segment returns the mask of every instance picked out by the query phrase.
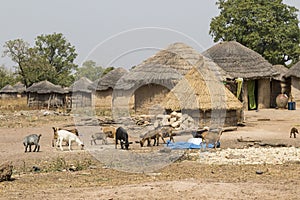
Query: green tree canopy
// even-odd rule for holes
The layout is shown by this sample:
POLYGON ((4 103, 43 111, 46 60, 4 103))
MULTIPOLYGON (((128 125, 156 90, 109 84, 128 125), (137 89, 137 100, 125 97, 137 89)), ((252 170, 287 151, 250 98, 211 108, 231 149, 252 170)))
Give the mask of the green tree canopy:
POLYGON ((100 78, 104 70, 101 66, 97 66, 95 61, 89 60, 88 60, 84 62, 81 67, 78 68, 76 73, 75 74, 75 79, 77 80, 81 78, 81 77, 85 77, 91 80, 91 81, 95 81, 96 79, 100 78))
POLYGON ((286 5, 280 0, 218 0, 217 4, 220 11, 219 16, 213 18, 210 24, 210 29, 209 33, 213 36, 215 42, 222 41, 236 41, 259 53, 272 64, 281 64, 285 65, 288 62, 295 63, 299 60, 300 50, 300 38, 299 21, 297 17, 297 9, 294 7, 286 5))
POLYGON ((1 79, 0 84, 0 89, 1 89, 8 84, 13 85, 17 82, 17 79, 15 78, 13 73, 5 68, 2 64, 0 67, 0 75, 1 79))
POLYGON ((18 39, 7 41, 4 46, 4 56, 8 56, 17 64, 16 69, 16 73, 22 77, 22 81, 27 87, 35 83, 43 80, 47 80, 55 84, 58 84, 64 86, 68 86, 72 84, 74 80, 74 76, 72 74, 73 70, 77 70, 77 65, 73 63, 77 55, 75 52, 75 48, 65 39, 61 33, 56 33, 49 35, 42 35, 37 37, 35 41, 36 45, 34 47, 30 47, 28 43, 21 39, 18 39))

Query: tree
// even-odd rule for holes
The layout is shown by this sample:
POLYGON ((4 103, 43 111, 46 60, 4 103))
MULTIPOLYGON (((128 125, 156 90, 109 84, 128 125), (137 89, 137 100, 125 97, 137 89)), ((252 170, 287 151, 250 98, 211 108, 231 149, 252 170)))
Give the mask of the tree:
POLYGON ((102 76, 106 75, 107 73, 115 69, 114 67, 109 67, 107 68, 103 71, 102 76))
POLYGON ((2 64, 0 67, 0 75, 1 79, 0 84, 0 89, 7 85, 7 84, 14 85, 16 83, 17 79, 15 78, 13 73, 5 68, 2 64))
POLYGON ((54 75, 55 79, 52 81, 56 84, 64 86, 69 86, 74 80, 74 76, 71 74, 73 70, 76 70, 78 66, 74 62, 78 54, 75 51, 75 47, 70 44, 61 33, 54 33, 47 35, 42 35, 38 36, 35 40, 35 45, 40 56, 48 61, 50 65, 54 67, 56 72, 54 75))
POLYGON ((76 73, 75 74, 75 79, 80 79, 81 77, 85 77, 91 80, 91 81, 95 81, 96 79, 100 78, 104 70, 101 66, 97 66, 95 61, 89 60, 88 60, 84 62, 81 67, 78 68, 76 73))
POLYGON ((287 62, 295 63, 299 60, 300 50, 300 38, 299 21, 297 17, 297 8, 282 3, 282 0, 271 0, 267 1, 263 0, 218 0, 217 4, 220 11, 220 15, 213 18, 210 24, 210 29, 209 33, 213 36, 214 42, 223 41, 230 41, 234 40, 259 53, 272 64, 281 64, 286 65, 287 62))

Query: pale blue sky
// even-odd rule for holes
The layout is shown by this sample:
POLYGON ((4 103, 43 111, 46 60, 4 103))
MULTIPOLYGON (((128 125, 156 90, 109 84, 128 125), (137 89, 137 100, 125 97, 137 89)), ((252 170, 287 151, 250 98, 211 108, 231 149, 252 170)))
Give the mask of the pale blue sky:
MULTIPOLYGON (((128 67, 138 64, 143 60, 157 51, 157 49, 164 48, 169 44, 173 42, 184 42, 192 46, 201 52, 214 44, 212 38, 209 34, 209 25, 211 18, 218 15, 219 11, 215 4, 216 0, 191 0, 187 1, 177 0, 153 0, 149 1, 137 0, 85 0, 53 0, 49 1, 43 0, 28 0, 24 1, 16 0, 1 0, 0 25, 1 25, 0 38, 0 51, 2 56, 4 42, 9 40, 21 38, 33 45, 35 37, 41 34, 50 34, 54 32, 61 32, 76 48, 78 55, 76 63, 80 65, 85 59, 92 59, 104 66, 110 65, 128 67)), ((0 64, 10 68, 13 64, 9 58, 4 58, 0 57, 0 64)), ((284 2, 299 9, 300 5, 300 0, 285 0, 284 2)))

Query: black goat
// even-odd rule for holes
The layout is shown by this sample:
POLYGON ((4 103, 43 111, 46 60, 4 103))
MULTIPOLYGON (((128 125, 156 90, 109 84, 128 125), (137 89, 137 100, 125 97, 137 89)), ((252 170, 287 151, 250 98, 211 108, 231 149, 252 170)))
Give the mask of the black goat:
POLYGON ((124 149, 124 145, 126 150, 128 150, 129 146, 129 144, 132 144, 128 142, 128 134, 126 130, 124 128, 120 127, 116 130, 115 145, 116 150, 117 148, 118 140, 120 140, 121 149, 124 149))

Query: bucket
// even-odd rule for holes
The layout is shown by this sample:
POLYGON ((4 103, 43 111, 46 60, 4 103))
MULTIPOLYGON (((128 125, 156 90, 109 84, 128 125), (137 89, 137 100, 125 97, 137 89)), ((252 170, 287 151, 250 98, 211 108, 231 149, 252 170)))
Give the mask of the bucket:
POLYGON ((296 110, 296 102, 288 102, 288 110, 296 110))

